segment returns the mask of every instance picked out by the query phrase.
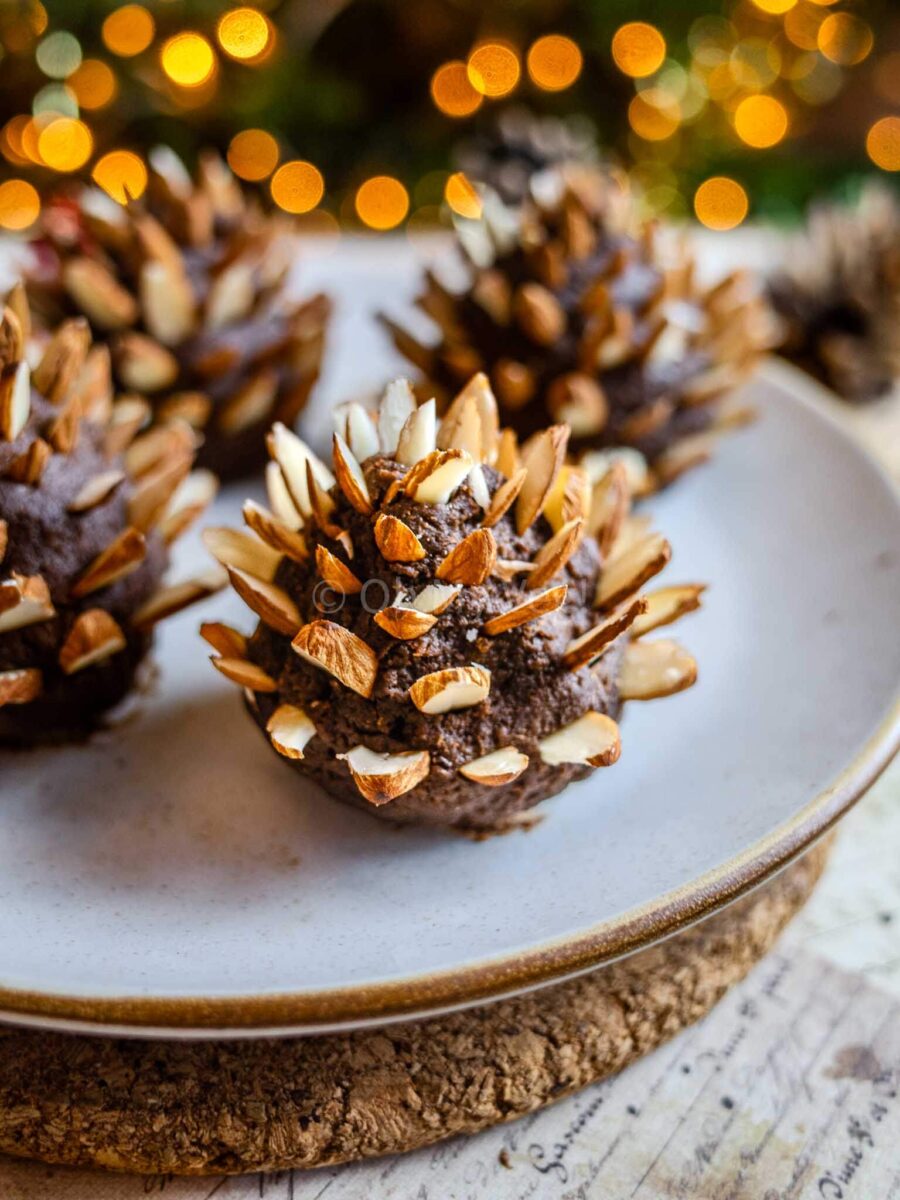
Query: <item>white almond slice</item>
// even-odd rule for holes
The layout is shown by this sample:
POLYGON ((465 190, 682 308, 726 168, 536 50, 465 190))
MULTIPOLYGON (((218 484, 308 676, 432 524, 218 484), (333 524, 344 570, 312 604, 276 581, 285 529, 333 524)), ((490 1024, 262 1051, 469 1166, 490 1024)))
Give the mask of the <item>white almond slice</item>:
POLYGON ((118 624, 104 609, 91 609, 79 614, 71 628, 59 653, 59 663, 64 674, 71 675, 103 661, 124 649, 127 643, 124 633, 118 624))
POLYGON ((190 473, 181 482, 175 490, 170 499, 157 528, 166 543, 170 544, 183 534, 203 513, 216 496, 218 489, 218 479, 211 471, 201 468, 190 473))
POLYGON ((469 488, 476 503, 485 511, 489 509, 491 502, 491 497, 484 474, 480 465, 476 464, 470 471, 467 480, 469 488))
POLYGON ((396 453, 396 460, 409 468, 429 455, 436 449, 436 401, 431 399, 413 411, 407 419, 399 435, 396 453))
POLYGON ((337 483, 348 501, 354 509, 364 515, 369 515, 373 512, 371 498, 362 468, 350 448, 339 434, 335 433, 333 437, 333 459, 337 483))
POLYGON ((408 495, 418 503, 435 505, 447 503, 469 473, 474 463, 470 455, 464 451, 458 450, 436 451, 426 459, 418 462, 411 473, 412 478, 404 485, 408 495))
POLYGON ((570 671, 576 671, 594 662, 612 641, 634 624, 642 612, 646 611, 646 601, 644 597, 632 597, 617 608, 613 609, 604 619, 581 636, 570 641, 563 655, 563 661, 570 671))
POLYGON ((647 700, 669 696, 690 687, 697 679, 697 666, 695 660, 683 648, 673 641, 661 639, 653 641, 640 641, 629 643, 624 655, 619 678, 619 691, 622 700, 647 700))
POLYGON ((412 640, 425 634, 433 627, 437 620, 435 615, 402 605, 392 605, 378 611, 374 616, 375 623, 393 637, 399 640, 412 640))
POLYGON ((8 704, 26 704, 37 698, 41 693, 43 685, 42 671, 34 668, 22 668, 0 671, 0 708, 8 704))
POLYGON ((635 543, 622 553, 611 560, 603 569, 599 578, 595 600, 595 607, 610 608, 638 590, 645 583, 665 567, 671 556, 671 548, 667 540, 659 533, 650 533, 635 543))
POLYGON ((246 524, 263 542, 280 556, 284 555, 298 562, 303 562, 310 556, 303 533, 283 522, 262 506, 251 500, 246 500, 242 508, 242 514, 246 524))
POLYGON ((564 603, 567 592, 567 585, 563 584, 551 588, 534 596, 504 613, 488 620, 483 627, 483 632, 491 637, 507 632, 557 609, 564 603))
POLYGON ((348 566, 339 559, 323 545, 318 544, 315 553, 317 571, 323 580, 340 595, 358 595, 362 590, 362 583, 348 566))
POLYGON ((10 441, 16 440, 27 424, 31 407, 31 386, 29 366, 23 361, 16 364, 9 364, 0 375, 0 438, 10 441))
POLYGON ((374 422, 371 416, 362 405, 356 402, 351 402, 346 409, 346 416, 347 442, 351 451, 359 463, 378 453, 380 447, 379 436, 374 422))
POLYGON ((528 474, 525 468, 519 468, 512 476, 504 481, 496 490, 487 509, 482 523, 483 527, 494 527, 509 509, 515 500, 528 474))
POLYGON ((306 463, 310 462, 317 481, 326 491, 334 486, 335 480, 328 468, 312 451, 305 442, 280 422, 276 422, 272 427, 267 439, 270 456, 278 463, 293 504, 302 517, 309 517, 311 510, 307 481, 306 463))
POLYGON ((419 710, 429 715, 436 715, 459 709, 471 707, 484 701, 490 692, 491 674, 488 669, 478 664, 471 664, 465 667, 447 668, 421 676, 409 689, 410 698, 419 710))
POLYGON ((516 526, 519 534, 524 533, 539 514, 563 464, 569 433, 568 426, 554 425, 534 437, 522 452, 522 464, 526 469, 527 475, 516 502, 516 526))
POLYGON ((391 754, 380 753, 360 745, 343 754, 336 755, 339 760, 345 761, 360 792, 367 801, 376 806, 386 804, 412 789, 428 776, 430 769, 430 756, 428 751, 414 751, 391 754))
POLYGON ((246 658, 248 640, 246 636, 236 629, 221 622, 203 622, 200 627, 200 635, 224 658, 246 658))
POLYGON ((53 618, 56 614, 47 584, 41 576, 28 577, 21 575, 13 575, 11 579, 0 582, 0 634, 27 627, 53 618))
POLYGON ((577 517, 563 525, 541 548, 533 560, 532 567, 528 582, 529 589, 542 586, 562 571, 579 546, 583 536, 585 522, 583 517, 577 517))
POLYGON ((251 692, 260 692, 271 693, 277 690, 277 683, 268 674, 255 664, 245 659, 234 657, 222 657, 212 656, 211 661, 215 668, 228 679, 251 692))
POLYGON ((144 394, 158 391, 172 386, 178 378, 180 370, 178 359, 167 349, 152 338, 132 330, 116 335, 113 349, 117 373, 125 388, 144 394))
POLYGON ((276 517, 292 530, 298 530, 304 524, 304 518, 295 505, 288 490, 279 464, 273 460, 266 465, 265 476, 266 488, 270 506, 276 517))
POLYGON ((482 585, 492 572, 497 560, 497 548, 495 539, 490 529, 478 528, 470 533, 456 546, 452 549, 439 565, 436 571, 437 578, 446 582, 468 586, 482 585))
POLYGON ((630 514, 625 518, 605 560, 607 565, 618 559, 628 550, 646 538, 652 531, 652 518, 648 515, 638 515, 630 514))
POLYGON ((409 381, 403 377, 389 383, 380 402, 378 414, 378 433, 381 453, 395 458, 402 430, 411 416, 416 410, 416 402, 409 381))
POLYGON ((184 422, 176 421, 168 424, 154 426, 131 443, 127 450, 125 457, 128 474, 134 479, 139 479, 165 465, 174 457, 185 458, 192 458, 197 446, 197 436, 194 430, 184 422))
POLYGON ((580 460, 580 465, 586 469, 592 482, 598 481, 617 463, 621 463, 625 470, 630 494, 634 496, 644 496, 653 490, 653 479, 646 458, 636 449, 629 447, 621 447, 613 449, 587 452, 580 460))
POLYGON ((377 676, 378 661, 374 651, 360 638, 344 627, 330 621, 317 619, 302 627, 292 641, 292 648, 300 657, 331 675, 345 686, 367 699, 371 698, 377 676))
POLYGON ((132 619, 136 628, 147 631, 159 622, 216 593, 226 586, 228 578, 224 572, 216 568, 189 579, 160 587, 134 614, 132 619))
POLYGON ((545 738, 538 744, 542 761, 549 765, 559 765, 572 764, 599 767, 612 765, 619 758, 621 746, 618 727, 615 721, 604 714, 591 711, 545 738))
POLYGON ((496 577, 506 582, 512 581, 518 574, 530 574, 533 570, 533 563, 526 560, 515 560, 498 558, 493 572, 496 577))
POLYGON ((517 437, 514 431, 510 428, 504 428, 499 434, 497 455, 495 463, 496 468, 506 479, 511 479, 522 466, 517 437))
POLYGON ((475 783, 491 787, 503 786, 517 779, 526 769, 529 763, 529 757, 512 745, 497 750, 474 760, 458 768, 459 773, 475 783))
POLYGON ((212 556, 224 566, 237 568, 266 582, 272 582, 283 555, 252 534, 226 527, 207 527, 202 534, 203 543, 212 556))
POLYGON ((195 303, 193 293, 185 276, 173 269, 169 263, 161 261, 147 261, 141 269, 139 281, 143 318, 150 333, 162 344, 169 347, 177 346, 187 338, 194 328, 195 316, 195 303))
POLYGON ((252 309, 255 299, 253 269, 250 263, 242 261, 230 263, 213 281, 206 301, 205 322, 207 328, 216 330, 247 317, 252 309))
POLYGON ((576 518, 588 518, 591 505, 591 492, 586 470, 572 465, 564 465, 560 471, 544 505, 543 514, 555 532, 559 531, 563 525, 576 518))
POLYGON ((230 581, 234 589, 247 606, 269 627, 288 636, 294 636, 301 625, 301 618, 296 604, 284 590, 274 584, 233 566, 226 565, 230 581))
POLYGON ((419 611, 437 616, 443 613, 456 598, 462 590, 462 586, 458 585, 439 583, 433 583, 426 586, 412 601, 413 607, 419 611))
POLYGON ((385 513, 379 513, 374 528, 374 537, 379 550, 384 559, 389 562, 415 562, 424 559, 426 555, 425 549, 414 531, 404 522, 395 516, 385 513))
POLYGON ((139 396, 124 397, 113 405, 103 441, 103 449, 107 457, 113 457, 129 448, 138 432, 151 416, 151 409, 148 403, 139 396))
POLYGON ((637 638, 655 629, 671 624, 684 615, 699 608, 705 585, 687 584, 661 588, 649 594, 645 598, 647 607, 642 615, 638 616, 632 627, 632 636, 637 638))
POLYGON ((273 747, 284 757, 294 760, 303 760, 305 747, 316 733, 316 728, 313 722, 301 708, 288 704, 281 704, 272 714, 267 722, 266 729, 273 747))
POLYGON ((471 394, 461 393, 444 417, 437 434, 437 444, 439 449, 460 449, 468 452, 476 463, 482 460, 481 423, 476 400, 471 394))
POLYGON ((136 570, 146 557, 146 539, 141 531, 127 526, 89 565, 71 588, 71 596, 77 599, 108 586, 136 570))

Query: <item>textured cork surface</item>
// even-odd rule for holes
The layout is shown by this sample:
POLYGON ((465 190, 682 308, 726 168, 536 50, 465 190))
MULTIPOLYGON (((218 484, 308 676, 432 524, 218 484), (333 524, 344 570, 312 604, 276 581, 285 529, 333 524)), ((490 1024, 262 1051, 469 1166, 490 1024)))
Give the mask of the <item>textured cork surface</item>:
POLYGON ((440 1139, 512 1120, 619 1070, 703 1016, 763 955, 809 896, 824 866, 828 845, 821 844, 765 886, 702 924, 608 968, 529 995, 432 1020, 343 1035, 301 1039, 195 1043, 107 1039, 18 1031, 0 1034, 0 1151, 56 1163, 155 1173, 207 1174, 315 1167, 414 1149, 440 1139))

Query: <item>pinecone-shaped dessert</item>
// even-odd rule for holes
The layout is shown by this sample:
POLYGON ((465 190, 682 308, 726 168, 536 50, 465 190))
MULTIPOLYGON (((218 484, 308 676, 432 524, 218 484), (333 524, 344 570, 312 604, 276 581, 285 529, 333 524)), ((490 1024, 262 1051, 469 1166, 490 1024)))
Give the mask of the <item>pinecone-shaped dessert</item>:
POLYGON ((528 195, 531 179, 542 171, 568 163, 588 164, 597 160, 596 130, 588 118, 574 116, 566 118, 536 115, 526 108, 517 105, 503 109, 482 129, 458 145, 455 156, 457 165, 471 181, 491 188, 506 205, 519 206, 528 195))
POLYGON ((784 339, 779 351, 852 402, 864 402, 889 392, 900 377, 900 206, 894 193, 883 185, 868 185, 855 208, 823 204, 812 211, 806 230, 788 246, 781 259, 785 265, 769 280, 771 301, 783 322, 784 339))
POLYGON ((84 315, 96 337, 109 343, 117 386, 139 392, 151 400, 157 422, 179 418, 204 435, 198 461, 226 479, 262 468, 265 433, 275 419, 291 426, 306 402, 319 371, 330 304, 324 294, 300 301, 288 297, 284 281, 291 262, 287 219, 267 214, 246 199, 234 176, 215 154, 203 155, 194 181, 174 152, 159 148, 152 154, 146 196, 124 208, 99 189, 88 188, 47 205, 28 283, 36 313, 51 326, 66 316, 84 315))
POLYGON ((149 417, 149 406, 133 396, 113 402, 107 348, 90 346, 90 332, 84 318, 68 319, 51 335, 33 371, 24 359, 30 320, 23 289, 18 288, 7 298, 0 324, 0 745, 24 746, 83 737, 131 690, 136 670, 149 649, 154 623, 222 585, 215 573, 169 587, 162 584, 170 544, 199 515, 215 491, 216 479, 207 471, 191 472, 197 437, 183 422, 138 433, 149 417))
POLYGON ((643 636, 697 606, 702 588, 695 585, 640 591, 670 558, 668 542, 629 514, 629 491, 619 463, 591 491, 582 468, 564 465, 567 427, 553 425, 519 448, 510 430, 499 431, 497 408, 485 376, 477 375, 459 394, 438 427, 434 400, 418 406, 406 381, 390 384, 375 414, 354 403, 340 410, 331 469, 282 425, 269 435, 269 510, 248 500, 243 513, 250 532, 207 529, 207 546, 228 570, 234 589, 260 619, 251 638, 218 623, 202 627, 219 671, 244 688, 249 709, 275 749, 332 794, 393 820, 495 830, 594 768, 614 764, 621 749, 616 719, 623 701, 669 695, 694 683, 696 664, 675 642, 643 636))
POLYGON ((482 219, 460 225, 460 244, 469 267, 469 281, 463 292, 452 291, 431 271, 418 305, 439 328, 438 343, 425 345, 389 318, 382 318, 398 349, 425 374, 424 389, 444 404, 474 371, 487 372, 504 418, 523 436, 556 421, 569 424, 576 450, 592 446, 629 446, 649 459, 658 486, 709 455, 714 432, 747 414, 726 411, 719 402, 747 377, 761 348, 771 342, 771 317, 745 273, 735 273, 709 289, 696 283, 693 262, 683 251, 669 256, 651 222, 639 222, 624 183, 609 172, 568 170, 543 175, 537 194, 516 215, 486 193, 482 219))

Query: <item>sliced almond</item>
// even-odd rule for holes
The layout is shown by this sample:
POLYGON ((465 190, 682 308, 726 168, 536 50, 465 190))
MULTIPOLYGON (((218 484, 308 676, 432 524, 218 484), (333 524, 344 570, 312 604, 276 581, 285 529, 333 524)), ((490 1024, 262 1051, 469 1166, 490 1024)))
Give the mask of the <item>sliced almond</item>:
POLYGON ((31 702, 41 694, 43 683, 41 670, 30 668, 0 671, 0 707, 9 704, 23 704, 31 702))
POLYGON ((513 298, 513 312, 518 323, 528 338, 542 347, 551 346, 560 339, 566 330, 567 321, 565 311, 553 293, 538 283, 531 282, 523 284, 516 289, 513 298))
POLYGON ((491 672, 477 663, 462 667, 447 668, 421 676, 409 688, 410 698, 419 710, 429 715, 435 715, 476 705, 484 701, 490 692, 491 672))
POLYGON ((582 372, 572 372, 555 379, 547 391, 547 405, 554 420, 568 425, 574 437, 587 438, 599 433, 608 423, 609 407, 606 395, 596 378, 582 372))
POLYGON ((461 585, 437 583, 427 585, 412 601, 413 607, 422 612, 437 616, 443 613, 456 598, 462 589, 461 585))
POLYGON ((150 406, 140 397, 129 396, 121 399, 113 406, 104 437, 103 448, 106 457, 111 458, 125 451, 131 444, 138 432, 149 419, 151 414, 150 406))
POLYGON ((537 388, 537 381, 533 371, 526 365, 518 361, 506 358, 498 361, 493 368, 492 375, 494 384, 505 409, 514 411, 523 407, 533 398, 537 388))
POLYGON ((157 419, 164 423, 177 420, 185 422, 198 431, 204 429, 209 421, 213 408, 211 398, 203 391, 187 390, 174 393, 160 402, 157 408, 157 419))
POLYGON ((619 692, 622 700, 647 700, 669 696, 690 687, 697 679, 697 666, 695 660, 677 643, 670 640, 661 640, 631 642, 626 649, 619 676, 619 692))
POLYGON ((545 738, 538 744, 542 761, 549 765, 573 764, 600 767, 612 765, 619 758, 621 747, 618 727, 615 721, 604 714, 591 711, 545 738))
POLYGON ((498 450, 495 462, 496 469, 504 476, 510 480, 523 466, 519 452, 518 441, 514 431, 509 428, 504 428, 500 433, 498 441, 498 450))
POLYGON ((21 282, 17 286, 16 299, 13 303, 10 295, 5 302, 0 301, 0 365, 4 366, 18 363, 26 358, 25 350, 30 334, 30 314, 27 297, 23 297, 21 282), (23 318, 29 326, 29 332, 26 336, 23 326, 23 318))
POLYGON ((302 760, 304 756, 303 750, 316 733, 315 725, 303 709, 289 704, 281 704, 272 714, 267 722, 266 729, 273 747, 284 757, 294 760, 302 760))
POLYGON ((367 699, 371 698, 377 676, 378 658, 368 644, 344 627, 330 621, 317 619, 302 627, 292 641, 292 648, 302 658, 333 676, 345 686, 367 699))
POLYGON ((55 451, 62 454, 68 454, 72 452, 77 444, 80 434, 82 414, 79 399, 70 395, 69 399, 60 406, 59 413, 46 430, 46 436, 47 440, 55 451))
POLYGON ((56 615, 47 584, 41 576, 26 576, 15 573, 11 578, 0 583, 0 634, 49 620, 56 615))
POLYGON ((318 573, 325 582, 338 593, 344 595, 351 595, 360 594, 363 584, 352 571, 323 545, 319 544, 316 548, 315 556, 318 573))
POLYGON ((136 299, 113 275, 100 261, 82 256, 76 256, 64 262, 61 274, 62 285, 79 310, 85 313, 95 328, 104 332, 120 331, 134 324, 139 316, 139 307, 136 299))
POLYGON ((663 535, 650 533, 613 559, 603 568, 598 582, 594 606, 605 609, 612 607, 639 589, 645 583, 665 567, 671 556, 671 547, 663 535))
POLYGON ((71 675, 100 662, 125 649, 127 642, 122 629, 109 613, 101 608, 85 610, 75 620, 59 652, 59 664, 64 674, 71 675))
POLYGON ((216 427, 226 434, 236 434, 269 420, 276 405, 280 381, 277 368, 269 366, 258 370, 221 405, 215 415, 216 427))
POLYGON ((629 491, 632 497, 649 495, 653 490, 655 485, 646 458, 638 451, 631 447, 620 447, 610 450, 591 451, 582 456, 580 465, 586 469, 592 481, 600 480, 614 464, 621 464, 625 470, 629 491))
POLYGON ((391 636, 400 640, 412 640, 426 634, 436 623, 437 617, 430 613, 422 612, 415 608, 397 605, 392 605, 380 610, 374 614, 374 622, 391 636))
POLYGON ((562 584, 549 589, 534 596, 504 613, 487 621, 483 627, 483 632, 491 637, 507 632, 557 609, 564 603, 568 585, 562 584))
POLYGON ((152 338, 134 330, 117 335, 113 347, 113 353, 119 378, 126 388, 141 393, 153 393, 170 387, 177 381, 180 370, 178 360, 171 352, 152 338))
POLYGON ((522 453, 522 464, 528 473, 519 493, 516 504, 516 527, 520 535, 526 531, 541 511, 552 488, 564 460, 569 433, 568 427, 555 424, 534 437, 522 453))
POLYGON ((285 591, 276 585, 237 567, 225 564, 232 585, 239 596, 264 623, 277 632, 293 637, 301 625, 300 613, 295 603, 285 591))
POLYGON ((401 464, 411 467, 434 452, 436 448, 436 402, 431 399, 414 410, 407 419, 399 435, 395 457, 401 464))
POLYGON ((347 442, 352 453, 359 463, 378 453, 380 446, 378 431, 372 417, 360 403, 353 402, 346 406, 346 416, 347 442))
POLYGON ((544 505, 543 514, 555 532, 574 518, 588 518, 591 502, 591 491, 586 470, 577 466, 566 464, 560 470, 544 505))
POLYGON ((200 517, 215 497, 218 489, 218 479, 213 473, 205 469, 198 469, 188 474, 181 482, 171 496, 161 519, 157 525, 157 529, 167 544, 174 542, 200 517))
POLYGON ((394 754, 382 754, 360 745, 343 754, 336 755, 338 759, 345 761, 360 792, 367 801, 376 806, 386 804, 412 789, 428 776, 430 769, 430 756, 428 751, 413 751, 394 754))
POLYGON ((65 320, 56 330, 47 344, 39 363, 32 373, 32 382, 36 390, 54 405, 60 403, 67 395, 84 366, 90 344, 90 331, 87 321, 82 317, 65 320))
POLYGON ((418 503, 435 505, 447 503, 458 487, 464 482, 475 462, 466 451, 454 450, 436 450, 414 465, 404 482, 404 490, 409 497, 418 503))
POLYGON ((563 655, 563 661, 570 671, 577 671, 594 662, 603 652, 609 644, 635 623, 639 616, 647 610, 647 603, 645 597, 633 597, 611 611, 596 625, 579 637, 570 641, 563 655))
POLYGON ((605 560, 613 546, 630 509, 630 490, 625 466, 621 463, 614 463, 594 486, 591 497, 588 521, 588 530, 597 540, 601 550, 601 556, 605 560))
POLYGON ((469 586, 476 586, 482 584, 492 572, 497 560, 497 546, 493 535, 489 529, 480 528, 471 532, 445 557, 436 570, 436 577, 442 581, 469 586))
POLYGON ((127 527, 92 561, 71 589, 71 596, 77 599, 105 587, 130 574, 140 566, 146 556, 146 542, 143 533, 132 527, 127 527))
POLYGON ((0 518, 0 562, 4 560, 8 545, 8 522, 4 519, 0 518))
POLYGON ((375 522, 374 535, 377 546, 384 559, 389 562, 414 562, 424 559, 426 555, 424 547, 414 532, 405 522, 390 514, 380 513, 375 522))
POLYGON ((302 526, 304 519, 303 515, 297 508, 286 485, 280 466, 277 462, 271 461, 266 466, 265 475, 266 487, 270 506, 276 518, 292 530, 298 530, 302 526))
POLYGON ((209 527, 203 530, 202 539, 207 550, 225 567, 234 567, 246 572, 265 582, 271 582, 282 558, 281 553, 251 534, 225 527, 209 527))
POLYGON ((174 493, 189 473, 193 458, 193 452, 174 455, 161 462, 152 470, 141 476, 128 499, 128 517, 133 526, 145 532, 151 530, 162 517, 174 493))
POLYGON ((579 517, 567 522, 543 545, 534 558, 528 581, 528 588, 533 589, 541 586, 561 572, 577 549, 582 539, 585 523, 584 518, 579 517))
POLYGON ((467 484, 474 500, 485 511, 489 508, 491 500, 489 489, 481 466, 477 463, 470 471, 467 477, 467 484))
POLYGON ((191 427, 182 422, 174 422, 166 425, 156 425, 134 440, 127 450, 125 456, 126 467, 131 478, 138 479, 164 465, 174 457, 191 459, 197 444, 197 437, 191 427))
POLYGON ((145 262, 140 271, 139 285, 144 322, 151 335, 164 345, 170 347, 177 346, 187 338, 194 329, 196 304, 188 278, 182 269, 176 269, 172 263, 159 260, 145 262))
POLYGON ((29 367, 25 361, 7 364, 0 375, 0 438, 9 441, 15 441, 24 429, 29 419, 31 408, 31 383, 29 367))
POLYGON ((228 581, 224 572, 214 569, 189 579, 160 587, 154 594, 137 609, 132 618, 133 623, 138 630, 146 631, 161 621, 206 598, 221 590, 228 581))
POLYGON ((231 263, 216 276, 209 290, 205 305, 205 326, 210 329, 219 329, 243 319, 249 315, 253 307, 256 295, 252 265, 248 262, 239 260, 231 263))
POLYGON ((355 456, 340 435, 336 433, 333 436, 333 461, 338 485, 353 508, 364 515, 370 515, 373 510, 368 488, 363 471, 355 456))
POLYGON ((52 454, 52 450, 49 444, 41 438, 37 436, 24 452, 11 461, 6 468, 6 478, 12 481, 30 486, 38 486, 47 464, 52 454))
POLYGON ((471 393, 463 392, 455 401, 445 416, 438 430, 437 441, 439 449, 459 449, 468 453, 476 463, 482 460, 481 422, 475 398, 471 393), (457 406, 461 397, 463 403, 457 406))
POLYGON ((276 681, 255 664, 242 658, 220 657, 212 656, 211 661, 214 667, 227 678, 241 686, 254 692, 272 693, 276 691, 278 686, 276 681))
POLYGON ((408 380, 400 378, 390 383, 385 390, 379 406, 378 417, 378 432, 380 448, 385 455, 396 458, 399 440, 405 425, 416 409, 416 401, 408 380))
POLYGON ((266 509, 251 500, 246 500, 242 509, 245 523, 263 542, 280 556, 284 555, 298 562, 304 562, 309 556, 309 551, 303 534, 284 523, 266 509))
POLYGON ((494 527, 505 514, 514 502, 520 491, 527 476, 526 468, 519 468, 511 478, 505 480, 497 489, 492 497, 482 522, 483 527, 494 527))
POLYGON ((494 751, 459 767, 458 772, 473 782, 486 786, 493 787, 503 786, 515 780, 525 771, 529 763, 529 757, 512 745, 494 751))
POLYGON ((324 490, 316 479, 311 463, 307 461, 306 467, 307 479, 307 487, 313 519, 319 527, 327 536, 338 537, 339 529, 332 518, 337 506, 330 493, 324 490))
POLYGON ((509 582, 515 579, 517 575, 524 574, 529 574, 533 571, 534 567, 532 562, 525 560, 511 560, 498 558, 494 571, 496 577, 506 582, 509 582))
POLYGON ((200 627, 200 635, 223 657, 241 659, 246 658, 247 648, 247 637, 237 630, 221 622, 203 622, 200 627))
POLYGON ((611 563, 625 553, 629 549, 647 537, 652 531, 652 521, 649 515, 636 515, 632 513, 627 516, 609 552, 607 563, 611 563))
POLYGON ((675 622, 682 616, 699 608, 701 604, 701 597, 705 589, 705 585, 688 584, 686 585, 675 585, 658 589, 645 597, 647 605, 643 614, 636 619, 632 628, 632 633, 635 639, 655 629, 675 622))

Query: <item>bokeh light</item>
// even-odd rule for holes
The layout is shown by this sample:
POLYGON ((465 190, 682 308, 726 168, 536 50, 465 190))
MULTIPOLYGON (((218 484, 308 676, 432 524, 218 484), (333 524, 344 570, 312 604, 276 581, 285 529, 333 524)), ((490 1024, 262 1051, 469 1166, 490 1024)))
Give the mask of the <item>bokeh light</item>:
POLYGON ((215 69, 215 54, 209 41, 199 33, 188 31, 175 35, 166 41, 161 51, 161 61, 163 69, 168 77, 179 86, 190 88, 199 87, 210 79, 215 69))
POLYGON ((262 13, 255 9, 246 6, 229 11, 220 18, 217 28, 217 36, 222 49, 233 58, 239 60, 251 60, 264 54, 268 46, 271 34, 271 28, 267 19, 262 13))
POLYGON ((239 132, 232 138, 227 153, 228 164, 237 176, 248 181, 259 181, 268 177, 276 168, 280 155, 278 143, 273 135, 262 129, 250 129, 239 132))
POLYGON ((650 102, 644 94, 637 94, 630 102, 628 112, 629 122, 634 132, 647 141, 660 141, 668 138, 677 131, 680 121, 678 106, 671 103, 661 107, 650 102))
POLYGON ((869 129, 866 140, 867 153, 875 165, 886 171, 900 171, 900 116, 886 116, 876 121, 869 129))
POLYGON ((46 86, 38 91, 32 101, 32 111, 34 116, 64 116, 77 117, 79 113, 79 106, 74 92, 67 86, 57 82, 46 86))
POLYGON ((666 43, 662 34, 652 25, 642 22, 630 22, 620 27, 612 38, 612 54, 617 67, 625 74, 631 77, 640 78, 650 75, 662 65, 666 56, 666 43))
POLYGON ((129 199, 136 199, 143 194, 147 184, 148 174, 144 163, 138 155, 128 150, 113 150, 102 156, 95 165, 92 171, 93 180, 115 200, 121 204, 126 204, 129 199))
POLYGON ((30 160, 23 148, 22 141, 23 132, 30 120, 28 116, 21 114, 9 119, 0 132, 0 150, 5 158, 10 162, 19 166, 28 164, 30 160))
POLYGON ((521 71, 519 60, 514 50, 505 44, 496 42, 488 42, 479 46, 470 54, 467 65, 468 78, 473 88, 485 96, 495 98, 507 95, 514 90, 519 80, 521 71))
POLYGON ((547 91, 558 91, 566 89, 574 83, 580 75, 583 64, 583 56, 577 44, 568 37, 550 34, 537 39, 530 48, 527 55, 527 67, 530 78, 538 86, 547 91))
POLYGON ((783 25, 784 32, 789 41, 802 50, 812 51, 818 49, 818 36, 820 27, 827 15, 823 8, 803 0, 785 14, 783 25))
POLYGON ((782 15, 787 12, 797 4, 799 0, 753 0, 753 3, 762 11, 774 15, 782 15))
POLYGON ((60 30, 48 35, 37 48, 35 57, 39 67, 48 76, 55 79, 64 79, 77 69, 82 59, 82 51, 79 41, 70 33, 60 30))
POLYGON ((740 102, 734 114, 735 129, 741 140, 751 147, 759 149, 774 146, 785 137, 789 124, 787 111, 777 99, 768 95, 756 95, 747 97, 740 102))
POLYGON ((314 164, 300 160, 293 160, 284 164, 275 172, 270 187, 272 198, 278 206, 289 213, 300 214, 309 212, 318 205, 324 194, 324 180, 322 174, 314 164))
POLYGON ((871 51, 874 43, 874 36, 870 27, 864 20, 850 13, 840 12, 828 15, 819 27, 817 39, 818 48, 825 57, 841 66, 853 66, 863 61, 871 51))
POLYGON ((27 228, 36 220, 40 212, 40 201, 37 191, 29 182, 19 179, 9 179, 0 185, 0 227, 12 231, 19 231, 27 228))
POLYGON ((71 172, 79 169, 89 160, 93 147, 93 138, 89 129, 82 121, 68 117, 59 117, 42 128, 37 139, 37 145, 40 158, 48 167, 61 172, 71 172))
POLYGON ((362 222, 371 228, 381 231, 392 229, 401 223, 409 211, 409 196, 407 190, 400 181, 390 176, 382 175, 368 179, 360 186, 355 195, 355 206, 356 212, 362 222))
POLYGON ((694 210, 699 221, 709 229, 719 231, 731 230, 742 223, 750 207, 746 190, 736 181, 726 176, 717 176, 706 180, 697 190, 694 197, 694 210))
POLYGON ((463 172, 456 172, 447 179, 444 191, 444 196, 449 207, 460 216, 472 219, 477 219, 481 216, 482 208, 482 202, 474 186, 463 172))
POLYGON ((459 118, 468 116, 477 111, 483 101, 482 94, 471 84, 466 64, 460 60, 446 63, 437 69, 431 79, 430 89, 432 98, 437 108, 447 116, 459 118))
POLYGON ((117 82, 114 72, 106 63, 98 59, 85 59, 67 81, 67 85, 73 92, 79 105, 84 109, 95 110, 103 107, 113 99, 117 90, 117 82))
POLYGON ((104 43, 111 52, 123 57, 132 57, 143 52, 152 42, 155 31, 155 22, 150 12, 140 4, 127 4, 109 14, 103 22, 101 33, 104 43))

